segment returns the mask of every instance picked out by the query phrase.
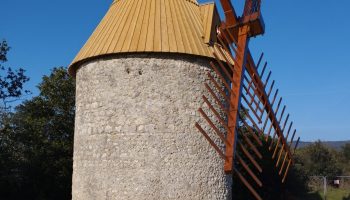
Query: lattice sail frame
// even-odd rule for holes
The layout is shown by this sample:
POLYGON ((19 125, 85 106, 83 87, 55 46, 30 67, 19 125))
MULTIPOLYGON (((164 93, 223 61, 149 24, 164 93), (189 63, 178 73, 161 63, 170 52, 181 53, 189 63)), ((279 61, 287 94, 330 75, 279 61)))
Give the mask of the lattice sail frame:
POLYGON ((215 48, 213 54, 217 61, 209 63, 219 79, 215 79, 208 71, 209 82, 204 84, 210 94, 209 98, 203 95, 203 99, 207 108, 205 109, 199 108, 199 112, 211 128, 211 129, 221 140, 225 146, 224 152, 220 147, 205 129, 198 123, 194 124, 198 129, 224 160, 224 169, 227 174, 231 173, 236 175, 248 189, 256 199, 261 200, 261 197, 255 188, 264 186, 262 182, 254 172, 255 170, 260 174, 263 170, 258 161, 264 158, 256 146, 263 146, 263 140, 269 144, 269 149, 272 153, 272 159, 283 183, 284 183, 293 160, 293 155, 300 139, 293 143, 296 132, 295 129, 288 143, 293 124, 291 121, 287 127, 289 119, 289 113, 285 118, 286 105, 281 109, 282 97, 277 102, 278 93, 278 89, 271 95, 274 90, 275 80, 270 83, 271 70, 265 78, 267 63, 266 61, 260 71, 260 66, 263 59, 263 52, 256 65, 248 48, 249 39, 256 36, 264 33, 264 24, 260 10, 261 0, 246 0, 244 10, 242 17, 238 18, 232 5, 230 0, 220 0, 226 19, 218 29, 217 39, 219 48, 215 48), (248 134, 242 131, 238 125, 240 121, 247 128, 248 134), (253 181, 253 184, 245 178, 243 174, 249 175, 253 181), (220 128, 215 125, 214 120, 220 122, 220 128), (223 49, 231 54, 224 53, 223 49), (224 58, 226 62, 223 61, 219 58, 224 58), (208 110, 209 114, 203 111, 208 110), (224 116, 219 114, 224 112, 224 116), (291 147, 292 143, 296 146, 291 147), (243 172, 237 169, 240 168, 243 172))

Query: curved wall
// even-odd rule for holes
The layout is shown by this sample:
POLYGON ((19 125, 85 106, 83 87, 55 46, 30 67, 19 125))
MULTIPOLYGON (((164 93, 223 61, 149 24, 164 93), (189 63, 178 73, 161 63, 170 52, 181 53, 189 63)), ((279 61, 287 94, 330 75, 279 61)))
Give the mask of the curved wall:
POLYGON ((229 195, 230 178, 225 175, 223 169, 223 161, 200 133, 194 128, 194 123, 202 120, 197 110, 203 102, 201 97, 206 91, 203 82, 207 80, 208 60, 204 58, 197 58, 176 54, 135 54, 131 55, 121 55, 92 61, 84 64, 78 69, 76 77, 76 121, 74 145, 73 200, 117 199, 126 200, 165 200, 169 199, 186 200, 226 200, 229 195))

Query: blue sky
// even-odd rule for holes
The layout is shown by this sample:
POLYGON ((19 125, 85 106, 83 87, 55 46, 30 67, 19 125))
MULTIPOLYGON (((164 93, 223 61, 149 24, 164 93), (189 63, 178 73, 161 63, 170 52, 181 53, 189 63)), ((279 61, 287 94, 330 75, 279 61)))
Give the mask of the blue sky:
MULTIPOLYGON (((349 15, 350 1, 346 0, 303 0, 283 1, 271 0, 263 2, 263 13, 266 26, 265 36, 252 39, 250 45, 251 50, 255 59, 263 51, 282 95, 300 136, 305 140, 311 141, 319 139, 326 140, 350 140, 350 82, 349 78, 350 70, 350 19, 349 15)), ((56 66, 67 66, 72 60, 94 29, 109 7, 111 0, 65 0, 57 1, 37 0, 25 1, 1 0, 0 25, 0 39, 6 39, 12 47, 7 66, 18 67, 24 67, 31 78, 30 83, 26 86, 36 95, 38 91, 35 86, 39 83, 43 75, 50 73, 50 69, 56 66)), ((233 0, 234 5, 238 8, 237 14, 241 9, 244 0, 233 0)))

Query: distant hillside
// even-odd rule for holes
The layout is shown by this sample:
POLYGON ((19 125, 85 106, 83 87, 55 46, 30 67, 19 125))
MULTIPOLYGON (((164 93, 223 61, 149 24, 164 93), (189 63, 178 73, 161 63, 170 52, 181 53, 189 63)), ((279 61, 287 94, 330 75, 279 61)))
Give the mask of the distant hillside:
MULTIPOLYGON (((350 143, 350 139, 349 141, 322 141, 322 143, 330 147, 331 148, 338 150, 340 150, 342 146, 346 144, 346 143, 350 143)), ((302 148, 307 146, 313 143, 314 142, 300 142, 298 148, 302 148)))

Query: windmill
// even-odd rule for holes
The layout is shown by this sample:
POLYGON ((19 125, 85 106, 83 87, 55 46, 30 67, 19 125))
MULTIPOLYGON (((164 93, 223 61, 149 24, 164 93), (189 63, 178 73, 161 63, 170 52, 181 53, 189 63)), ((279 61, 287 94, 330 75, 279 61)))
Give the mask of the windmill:
POLYGON ((264 187, 264 182, 258 178, 262 170, 261 161, 262 157, 261 145, 268 143, 277 171, 281 177, 281 181, 285 181, 290 167, 293 163, 293 152, 287 140, 294 140, 295 132, 291 132, 293 124, 288 124, 289 115, 284 119, 285 107, 281 108, 282 101, 274 90, 274 82, 269 83, 271 72, 265 75, 267 64, 262 64, 262 54, 256 65, 248 49, 249 39, 264 33, 264 25, 260 10, 260 1, 246 0, 243 16, 237 17, 233 7, 229 0, 220 1, 227 19, 222 23, 214 3, 199 4, 196 0, 113 0, 106 14, 79 52, 69 67, 69 73, 76 78, 76 104, 72 190, 72 200, 99 199, 128 199, 132 200, 167 199, 191 200, 196 199, 230 199, 233 173, 246 186, 257 199, 262 199, 257 188, 264 187), (238 126, 244 125, 244 130, 238 126))
POLYGON ((215 76, 208 72, 209 81, 205 83, 209 96, 202 96, 205 103, 198 111, 210 127, 206 129, 199 123, 195 123, 196 127, 208 141, 224 161, 224 171, 228 174, 235 174, 241 182, 252 194, 258 200, 262 199, 256 188, 261 188, 264 184, 255 172, 261 173, 263 169, 258 162, 263 158, 257 147, 268 143, 268 149, 272 154, 272 160, 283 184, 285 182, 290 168, 293 163, 293 155, 300 139, 293 143, 297 130, 291 131, 294 123, 289 121, 289 114, 285 116, 286 106, 281 107, 282 97, 278 99, 278 89, 274 91, 275 81, 271 81, 271 71, 266 74, 267 62, 262 65, 263 52, 256 63, 253 59, 248 46, 250 39, 264 33, 265 27, 261 11, 261 0, 246 0, 243 13, 239 18, 230 0, 220 0, 225 16, 225 21, 221 23, 217 30, 218 48, 214 48, 213 54, 217 62, 209 62, 215 72, 215 76), (217 144, 211 133, 219 137, 225 148, 217 144), (240 130, 239 123, 243 124, 247 131, 240 130), (216 120, 220 122, 220 128, 215 124, 216 120), (207 108, 205 113, 203 106, 207 108))

